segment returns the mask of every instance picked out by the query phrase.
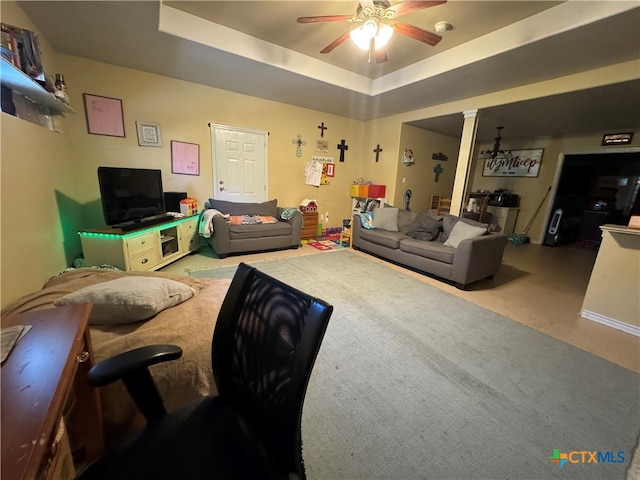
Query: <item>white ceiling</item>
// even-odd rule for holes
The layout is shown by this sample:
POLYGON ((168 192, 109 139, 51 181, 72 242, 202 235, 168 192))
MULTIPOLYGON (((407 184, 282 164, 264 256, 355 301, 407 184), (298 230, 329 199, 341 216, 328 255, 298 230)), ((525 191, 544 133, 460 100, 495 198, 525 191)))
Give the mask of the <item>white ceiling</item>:
MULTIPOLYGON (((388 45, 389 61, 383 64, 368 63, 366 54, 347 41, 325 56, 319 50, 354 26, 346 22, 297 24, 297 16, 355 14, 358 1, 174 1, 162 3, 149 1, 17 1, 56 51, 362 120, 367 120, 447 103, 604 67, 640 58, 640 1, 474 1, 452 0, 396 19, 432 31, 437 21, 447 21, 454 27, 442 34, 443 40, 434 48, 396 33, 388 45)), ((634 80, 549 97, 483 109, 478 141, 491 141, 497 125, 505 125, 504 138, 571 133, 625 131, 640 128, 640 71, 634 80)), ((416 125, 453 136, 460 136, 463 116, 458 113, 416 121, 416 125)))

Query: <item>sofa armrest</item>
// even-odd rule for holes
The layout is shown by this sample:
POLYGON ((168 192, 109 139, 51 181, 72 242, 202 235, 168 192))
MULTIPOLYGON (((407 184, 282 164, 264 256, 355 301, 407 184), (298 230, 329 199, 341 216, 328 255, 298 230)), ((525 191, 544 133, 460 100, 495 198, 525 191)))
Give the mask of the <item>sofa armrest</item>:
POLYGON ((497 272, 502 262, 503 253, 508 240, 508 235, 492 233, 489 234, 461 241, 456 250, 453 263, 452 279, 455 283, 463 285, 485 278, 492 276, 497 272))
POLYGON ((360 216, 355 213, 352 218, 351 225, 352 236, 351 241, 352 247, 358 247, 360 240, 360 233, 363 227, 362 226, 360 216))
POLYGON ((212 220, 213 222, 213 235, 215 238, 215 242, 218 249, 217 253, 227 253, 231 251, 230 242, 230 238, 229 227, 226 219, 221 215, 215 215, 212 220))
POLYGON ((278 220, 289 223, 292 229, 292 234, 291 245, 299 245, 301 240, 301 231, 303 223, 303 217, 302 213, 298 210, 295 211, 292 216, 289 220, 282 219, 281 215, 286 208, 281 207, 277 207, 278 220))

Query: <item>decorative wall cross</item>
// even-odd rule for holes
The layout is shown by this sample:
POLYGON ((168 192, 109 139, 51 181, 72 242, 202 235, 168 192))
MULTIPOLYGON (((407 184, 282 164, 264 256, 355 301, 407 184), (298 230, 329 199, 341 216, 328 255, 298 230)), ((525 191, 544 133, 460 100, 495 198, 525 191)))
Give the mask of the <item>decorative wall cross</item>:
POLYGON ((324 122, 323 122, 316 128, 319 128, 321 131, 321 138, 323 138, 324 134, 324 130, 326 130, 329 128, 324 126, 324 122))
POLYGON ((376 153, 376 157, 375 161, 378 162, 379 160, 379 153, 383 151, 382 147, 381 149, 380 147, 379 143, 376 148, 372 151, 376 153))
POLYGON ((438 164, 435 168, 434 166, 435 178, 435 182, 438 182, 439 180, 439 176, 443 171, 441 164, 438 164))
POLYGON ((342 139, 340 144, 337 145, 337 147, 340 151, 340 155, 339 160, 340 162, 344 162, 344 158, 345 150, 348 150, 348 145, 346 145, 346 143, 344 139, 342 139))
POLYGON ((306 145, 306 141, 303 140, 301 134, 297 134, 297 138, 292 140, 292 144, 296 145, 297 146, 296 150, 296 154, 297 158, 302 156, 302 151, 301 146, 306 145))

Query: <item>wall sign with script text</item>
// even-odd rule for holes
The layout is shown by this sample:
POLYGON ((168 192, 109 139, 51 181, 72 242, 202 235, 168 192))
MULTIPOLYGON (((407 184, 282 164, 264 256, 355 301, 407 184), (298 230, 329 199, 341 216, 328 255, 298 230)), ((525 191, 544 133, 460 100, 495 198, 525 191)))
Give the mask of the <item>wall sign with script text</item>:
POLYGON ((538 177, 541 162, 544 149, 528 149, 526 150, 512 150, 508 157, 501 157, 484 159, 484 164, 482 176, 489 177, 538 177))

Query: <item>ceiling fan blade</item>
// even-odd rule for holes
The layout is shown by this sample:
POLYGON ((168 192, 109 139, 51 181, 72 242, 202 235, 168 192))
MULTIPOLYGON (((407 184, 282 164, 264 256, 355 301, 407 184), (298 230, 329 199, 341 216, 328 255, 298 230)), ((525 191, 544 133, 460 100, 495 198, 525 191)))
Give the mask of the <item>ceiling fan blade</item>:
POLYGON ((377 50, 375 50, 375 59, 376 63, 383 63, 387 61, 388 61, 388 55, 386 49, 387 48, 381 48, 377 50))
POLYGON ((414 12, 419 10, 446 3, 446 0, 434 1, 408 0, 389 7, 384 12, 394 12, 394 18, 414 12))
POLYGON ((304 24, 309 23, 330 22, 343 21, 347 21, 354 16, 352 15, 333 15, 329 16, 320 16, 300 17, 297 19, 297 23, 302 23, 304 24))
POLYGON ((350 34, 350 32, 346 32, 328 45, 319 53, 325 54, 329 53, 335 48, 341 44, 349 38, 350 34))
POLYGON ((414 39, 432 46, 434 46, 438 44, 442 38, 441 36, 437 34, 423 29, 418 27, 401 22, 393 22, 393 26, 396 32, 414 39))

